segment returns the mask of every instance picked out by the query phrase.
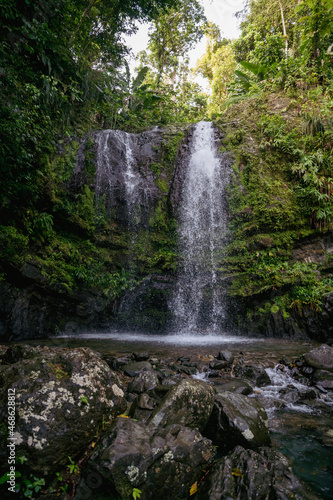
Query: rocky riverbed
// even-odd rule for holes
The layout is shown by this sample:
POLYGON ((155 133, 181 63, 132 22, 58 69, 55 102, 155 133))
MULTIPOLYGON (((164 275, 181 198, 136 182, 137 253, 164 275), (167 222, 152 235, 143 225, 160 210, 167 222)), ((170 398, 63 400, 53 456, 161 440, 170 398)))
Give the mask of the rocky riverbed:
POLYGON ((142 350, 121 355, 101 354, 87 347, 45 347, 17 344, 1 348, 0 382, 1 388, 1 477, 9 471, 7 442, 15 443, 17 477, 12 480, 19 493, 9 494, 10 482, 2 482, 2 498, 9 496, 51 499, 128 499, 132 498, 178 500, 189 498, 206 499, 238 499, 295 498, 300 500, 330 498, 333 476, 325 469, 326 484, 319 487, 296 472, 297 460, 292 464, 282 452, 283 440, 278 438, 284 423, 288 426, 290 443, 301 426, 305 432, 314 427, 327 454, 333 448, 332 424, 333 348, 326 345, 317 346, 302 355, 280 358, 259 357, 226 349, 210 353, 203 348, 203 354, 162 357, 142 350), (15 395, 15 428, 8 427, 8 394, 15 395), (321 424, 315 419, 319 415, 321 424))

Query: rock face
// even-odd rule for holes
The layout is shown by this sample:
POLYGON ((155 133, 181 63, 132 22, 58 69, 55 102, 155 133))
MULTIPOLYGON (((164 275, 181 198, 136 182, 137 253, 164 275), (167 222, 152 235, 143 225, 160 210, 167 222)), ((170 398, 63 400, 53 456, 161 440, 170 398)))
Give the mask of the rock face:
POLYGON ((170 390, 161 404, 153 413, 149 421, 152 424, 164 427, 171 424, 178 424, 192 428, 202 430, 205 426, 208 420, 213 407, 215 395, 213 388, 206 383, 199 380, 188 379, 182 381, 180 384, 170 390))
POLYGON ((1 421, 5 420, 8 388, 15 392, 16 400, 16 418, 15 429, 16 445, 22 456, 26 456, 30 471, 41 474, 47 474, 67 464, 69 455, 73 459, 84 449, 93 438, 103 421, 108 421, 123 411, 126 407, 123 391, 118 377, 101 358, 98 354, 87 348, 80 348, 68 350, 57 348, 35 348, 27 346, 13 346, 8 349, 0 366, 1 406, 1 421))
POLYGON ((297 500, 316 500, 316 496, 307 492, 293 473, 287 459, 280 453, 267 448, 262 448, 257 452, 237 446, 233 452, 216 462, 196 497, 200 500, 243 500, 247 499, 258 500, 293 498, 297 500))
MULTIPOLYGON (((21 340, 54 335, 57 330, 68 333, 76 333, 91 326, 102 328, 113 322, 123 327, 158 331, 164 329, 169 318, 168 301, 172 290, 174 269, 171 274, 165 268, 165 262, 155 249, 156 245, 146 253, 146 246, 152 246, 151 221, 158 209, 157 220, 160 215, 166 228, 172 211, 170 199, 174 177, 174 162, 179 148, 179 157, 186 149, 186 145, 182 146, 181 141, 187 127, 173 127, 158 128, 138 134, 129 134, 123 131, 103 130, 92 133, 80 146, 74 171, 67 186, 67 195, 75 204, 88 187, 91 193, 95 193, 97 203, 95 217, 99 217, 102 204, 111 222, 109 229, 88 234, 86 228, 73 219, 64 221, 60 215, 60 223, 66 224, 66 230, 82 237, 83 241, 92 240, 102 255, 101 260, 111 269, 129 269, 128 259, 133 256, 133 232, 140 232, 144 245, 143 251, 139 250, 139 285, 118 299, 112 298, 98 285, 84 284, 78 278, 65 276, 63 284, 61 255, 53 261, 51 267, 34 258, 20 265, 0 261, 0 271, 6 273, 6 281, 0 284, 0 338, 7 340, 21 340), (67 279, 75 281, 69 287, 67 279)), ((181 181, 181 160, 177 178, 181 181)))
MULTIPOLYGON (((117 223, 126 226, 132 225, 134 220, 144 225, 148 225, 150 215, 159 198, 159 193, 150 166, 151 162, 158 162, 160 158, 160 153, 163 136, 163 129, 157 129, 139 134, 132 134, 118 130, 103 130, 95 132, 93 136, 96 167, 95 184, 94 188, 97 197, 105 196, 106 206, 110 215, 113 209, 117 223), (136 210, 140 206, 140 211, 136 210)), ((72 189, 76 189, 87 183, 85 168, 85 156, 84 152, 86 145, 82 144, 74 174, 71 181, 72 189)))
POLYGON ((216 394, 213 410, 203 434, 211 439, 224 450, 231 450, 237 444, 249 448, 256 448, 270 444, 270 437, 268 427, 268 420, 266 412, 264 408, 258 400, 239 394, 227 391, 216 394))
POLYGON ((161 498, 176 500, 187 498, 191 485, 201 477, 202 470, 207 463, 213 460, 215 451, 211 441, 202 437, 198 431, 177 425, 173 425, 162 428, 151 425, 144 426, 130 419, 118 418, 109 430, 107 435, 94 451, 90 458, 82 480, 75 496, 75 500, 80 500, 92 498, 102 491, 112 492, 116 497, 122 500, 127 500, 132 497, 133 487, 141 491, 141 500, 161 498))
POLYGON ((0 285, 0 336, 8 340, 15 340, 45 337, 54 333, 60 324, 66 333, 78 333, 80 324, 94 324, 94 326, 105 326, 105 317, 110 314, 108 310, 109 300, 101 296, 98 290, 77 290, 71 293, 65 289, 48 282, 43 275, 43 269, 37 261, 26 264, 19 270, 8 270, 7 275, 9 282, 0 285))

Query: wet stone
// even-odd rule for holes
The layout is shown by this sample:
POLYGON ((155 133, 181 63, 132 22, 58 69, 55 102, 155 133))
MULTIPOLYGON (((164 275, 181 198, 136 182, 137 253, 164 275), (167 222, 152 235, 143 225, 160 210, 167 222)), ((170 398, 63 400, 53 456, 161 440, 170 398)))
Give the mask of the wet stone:
POLYGON ((313 379, 314 383, 318 386, 320 386, 325 389, 332 390, 333 390, 333 373, 325 370, 316 370, 314 374, 313 379))
POLYGON ((253 393, 253 389, 252 388, 247 382, 240 380, 232 380, 232 381, 221 384, 214 385, 214 390, 215 388, 216 393, 218 393, 226 391, 234 392, 240 394, 242 394, 246 396, 253 393))
POLYGON ((141 393, 153 390, 159 383, 159 379, 156 373, 148 371, 150 372, 142 372, 135 376, 133 381, 130 384, 128 390, 135 393, 141 393))
POLYGON ((185 379, 169 391, 159 406, 154 412, 150 420, 153 425, 166 426, 172 424, 180 424, 192 428, 196 428, 200 430, 204 428, 208 420, 214 404, 215 392, 211 386, 203 381, 191 379, 185 379))
POLYGON ((122 369, 123 371, 128 370, 129 370, 136 373, 137 374, 141 372, 142 371, 148 371, 153 370, 153 368, 150 362, 146 361, 140 361, 136 362, 132 362, 123 366, 122 369))
POLYGON ((303 366, 301 370, 302 374, 306 374, 304 375, 309 376, 313 373, 314 369, 313 367, 307 366, 303 366))
POLYGON ((153 410, 155 405, 155 403, 154 399, 150 397, 146 394, 140 394, 139 398, 138 399, 138 407, 142 409, 153 410))
POLYGON ((188 375, 194 375, 196 373, 197 369, 197 368, 193 366, 179 365, 177 369, 177 370, 180 374, 182 372, 188 375))
POLYGON ((226 350, 224 351, 220 351, 218 354, 217 359, 219 360, 226 361, 229 367, 232 364, 234 360, 234 356, 230 351, 226 350))
POLYGON ((208 422, 203 434, 211 439, 216 445, 220 446, 222 450, 226 451, 231 450, 234 446, 239 445, 249 448, 255 449, 261 446, 270 445, 270 437, 268 427, 268 420, 266 412, 263 406, 257 399, 242 395, 226 391, 216 395, 214 406, 208 422))
POLYGON ((239 365, 235 367, 234 373, 237 377, 244 378, 255 384, 257 387, 261 387, 266 386, 271 384, 271 380, 263 367, 259 366, 247 365, 239 365))
POLYGON ((74 500, 81 500, 85 498, 99 498, 101 494, 112 491, 118 500, 127 500, 133 497, 133 488, 139 489, 141 493, 141 498, 147 500, 165 499, 180 500, 187 498, 191 485, 202 478, 202 471, 208 463, 213 460, 216 452, 210 440, 203 438, 198 431, 177 425, 172 425, 165 428, 157 427, 128 419, 118 418, 108 430, 102 442, 97 444, 81 475, 81 481, 77 488, 74 500), (94 478, 98 479, 94 486, 93 482, 94 478))
POLYGON ((115 358, 107 356, 103 357, 104 361, 109 365, 111 369, 116 370, 120 370, 120 369, 131 361, 131 356, 127 355, 129 356, 121 357, 119 357, 115 358))
POLYGON ((314 368, 322 370, 333 371, 333 347, 324 344, 303 355, 303 357, 307 364, 314 368))
POLYGON ((148 352, 138 353, 134 352, 132 355, 133 359, 136 361, 145 361, 149 360, 150 357, 148 352))
POLYGON ((285 456, 278 452, 265 447, 261 448, 257 451, 247 450, 238 445, 231 453, 216 462, 209 472, 196 497, 199 500, 244 500, 248 499, 259 500, 276 499, 313 500, 317 499, 312 493, 308 493, 305 487, 293 473, 289 463, 285 456))
POLYGON ((228 362, 224 360, 213 360, 209 362, 209 367, 214 370, 220 370, 225 368, 228 366, 228 362))

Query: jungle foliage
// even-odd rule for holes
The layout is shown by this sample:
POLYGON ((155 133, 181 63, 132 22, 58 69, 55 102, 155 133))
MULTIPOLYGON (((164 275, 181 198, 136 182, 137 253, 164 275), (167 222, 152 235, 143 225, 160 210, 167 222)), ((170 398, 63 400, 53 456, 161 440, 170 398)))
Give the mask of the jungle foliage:
MULTIPOLYGON (((4 270, 8 264, 18 268, 26 261, 32 261, 42 269, 46 279, 58 290, 72 292, 80 287, 99 286, 106 297, 118 297, 148 272, 175 272, 177 259, 175 222, 166 201, 160 202, 150 221, 149 236, 144 232, 138 235, 134 252, 135 272, 125 270, 130 238, 106 216, 103 200, 96 200, 91 186, 95 170, 92 143, 87 145, 85 162, 87 181, 80 192, 67 194, 81 139, 93 129, 109 128, 137 132, 159 125, 163 126, 207 118, 216 120, 225 136, 223 147, 235 154, 234 179, 230 186, 231 241, 226 261, 220 265, 235 278, 229 293, 240 296, 271 296, 263 313, 279 308, 289 315, 291 308, 303 309, 301 304, 320 309, 324 295, 333 289, 329 263, 319 259, 304 265, 292 256, 296 244, 332 232, 333 66, 333 8, 331 0, 250 0, 241 14, 241 35, 235 42, 225 39, 215 24, 206 19, 200 3, 186 0, 36 0, 3 0, 1 13, 0 84, 0 225, 0 258, 4 270), (135 22, 151 22, 149 41, 134 75, 130 73, 123 36, 136 31, 135 22), (211 94, 204 93, 192 78, 187 52, 204 34, 207 41, 206 52, 198 61, 194 72, 207 78, 211 86, 211 94)), ((166 195, 172 165, 183 130, 183 125, 165 139, 161 164, 151 164, 158 189, 166 195)))

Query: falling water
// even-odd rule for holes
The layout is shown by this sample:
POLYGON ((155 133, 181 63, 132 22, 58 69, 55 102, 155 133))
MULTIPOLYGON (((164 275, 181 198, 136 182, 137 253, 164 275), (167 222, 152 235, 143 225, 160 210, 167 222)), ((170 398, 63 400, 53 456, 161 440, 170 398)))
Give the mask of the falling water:
POLYGON ((211 333, 216 333, 222 329, 225 318, 225 289, 219 275, 219 267, 226 242, 227 232, 227 213, 225 203, 225 186, 228 181, 228 166, 223 164, 216 150, 214 135, 214 130, 210 122, 199 122, 195 128, 189 162, 183 185, 182 198, 180 209, 180 224, 179 231, 181 262, 176 291, 171 303, 174 319, 173 329, 183 334, 190 333, 198 333, 205 330, 211 333))
POLYGON ((96 162, 97 166, 96 179, 96 192, 97 196, 105 193, 105 187, 108 186, 108 191, 109 205, 111 205, 115 197, 115 178, 121 174, 123 180, 122 184, 125 190, 124 197, 126 208, 126 215, 127 225, 133 225, 136 221, 136 209, 139 203, 139 189, 140 179, 137 172, 135 172, 136 161, 133 154, 133 139, 132 134, 117 130, 105 130, 97 134, 95 139, 97 146, 96 162), (120 170, 118 160, 120 156, 122 160, 120 170), (116 148, 120 154, 117 155, 113 154, 116 148))

